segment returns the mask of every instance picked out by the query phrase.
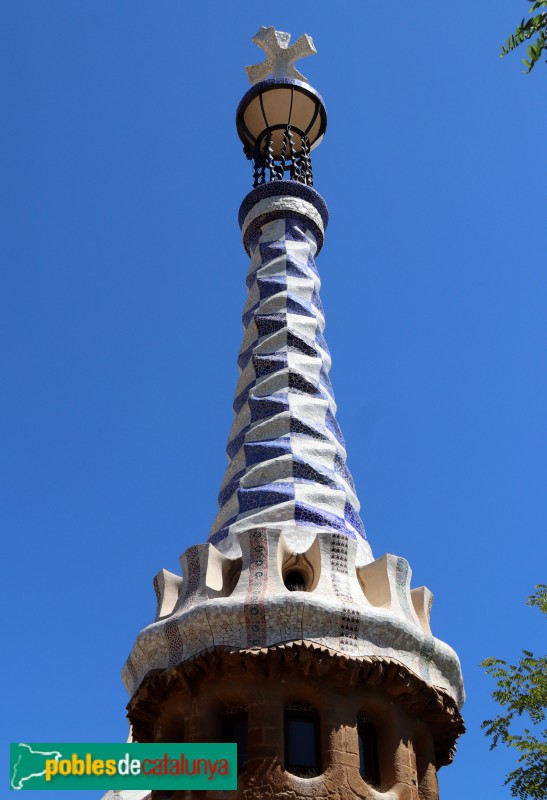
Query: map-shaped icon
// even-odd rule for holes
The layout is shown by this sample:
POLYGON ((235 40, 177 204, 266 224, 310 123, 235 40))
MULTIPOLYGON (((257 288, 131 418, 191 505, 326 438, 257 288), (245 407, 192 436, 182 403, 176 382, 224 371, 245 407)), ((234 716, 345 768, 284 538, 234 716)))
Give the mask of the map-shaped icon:
POLYGON ((59 751, 42 751, 34 750, 30 745, 23 743, 19 743, 11 747, 18 748, 18 754, 16 759, 13 763, 11 779, 10 785, 13 790, 19 790, 33 787, 22 786, 24 783, 34 778, 44 777, 46 770, 46 760, 53 759, 57 761, 63 756, 59 751))

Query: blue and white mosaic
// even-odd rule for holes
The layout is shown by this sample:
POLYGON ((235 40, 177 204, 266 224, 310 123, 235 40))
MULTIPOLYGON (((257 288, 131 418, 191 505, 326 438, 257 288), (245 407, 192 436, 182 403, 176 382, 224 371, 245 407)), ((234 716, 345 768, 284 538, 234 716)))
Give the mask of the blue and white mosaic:
POLYGON ((314 190, 284 181, 281 191, 271 184, 252 193, 254 202, 244 201, 244 235, 251 262, 247 278, 248 297, 243 312, 244 337, 238 360, 240 372, 234 404, 235 418, 227 446, 229 464, 219 494, 219 510, 208 541, 221 549, 224 538, 247 529, 275 524, 276 528, 300 526, 336 531, 355 539, 366 539, 353 479, 346 465, 345 443, 336 419, 336 406, 329 374, 331 360, 324 336, 325 319, 319 294, 320 282, 314 259, 318 248, 318 227, 323 229, 324 203, 314 190))

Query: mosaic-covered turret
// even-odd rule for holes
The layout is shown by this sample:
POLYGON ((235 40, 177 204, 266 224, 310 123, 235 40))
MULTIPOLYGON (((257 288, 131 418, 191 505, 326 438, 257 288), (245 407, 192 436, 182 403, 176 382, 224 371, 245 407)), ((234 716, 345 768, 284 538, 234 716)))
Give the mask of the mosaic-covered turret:
POLYGON ((219 510, 209 541, 220 549, 236 550, 237 532, 270 525, 289 530, 308 527, 318 530, 337 530, 357 540, 365 537, 353 480, 346 466, 345 442, 335 417, 336 406, 329 374, 331 359, 323 334, 325 323, 319 292, 320 282, 314 259, 321 245, 327 218, 326 206, 318 194, 308 186, 286 181, 261 184, 245 200, 239 213, 245 246, 252 260, 247 277, 248 296, 243 315, 245 333, 238 361, 240 372, 234 405, 235 417, 227 448, 229 463, 219 496, 219 510))
POLYGON ((316 260, 324 241, 328 217, 325 201, 313 187, 311 152, 321 141, 327 128, 324 101, 294 66, 294 60, 316 52, 311 38, 305 35, 290 47, 290 35, 263 27, 253 40, 266 51, 266 62, 247 69, 252 85, 237 110, 237 128, 253 170, 254 188, 242 203, 239 216, 245 250, 250 258, 233 423, 227 444, 228 466, 219 494, 219 510, 206 543, 192 546, 181 556, 181 576, 163 570, 156 576, 157 620, 140 632, 122 674, 132 698, 127 708, 137 741, 214 741, 226 736, 226 720, 238 715, 241 759, 238 797, 291 797, 368 798, 389 790, 389 798, 437 798, 436 770, 451 760, 457 736, 464 730, 459 711, 465 697, 457 654, 432 634, 429 623, 432 595, 425 587, 411 589, 409 562, 391 554, 374 560, 361 520, 355 487, 346 463, 346 448, 336 417, 316 260))

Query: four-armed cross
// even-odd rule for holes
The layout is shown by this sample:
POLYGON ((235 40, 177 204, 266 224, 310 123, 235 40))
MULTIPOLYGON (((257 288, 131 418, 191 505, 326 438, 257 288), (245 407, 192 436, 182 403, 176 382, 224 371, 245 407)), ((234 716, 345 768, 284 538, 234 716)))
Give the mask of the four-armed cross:
POLYGON ((294 61, 317 53, 312 38, 305 33, 295 42, 289 46, 291 35, 285 32, 278 31, 273 27, 261 27, 258 33, 251 40, 266 53, 267 57, 265 61, 256 65, 245 67, 250 82, 254 84, 267 79, 270 75, 276 78, 295 78, 307 83, 307 79, 294 66, 294 61))

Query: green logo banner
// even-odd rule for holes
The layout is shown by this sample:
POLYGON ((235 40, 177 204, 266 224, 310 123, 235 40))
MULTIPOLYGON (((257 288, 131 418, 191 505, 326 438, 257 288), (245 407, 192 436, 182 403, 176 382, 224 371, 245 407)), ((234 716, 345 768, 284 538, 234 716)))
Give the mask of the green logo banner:
POLYGON ((10 747, 10 786, 11 790, 40 789, 93 789, 104 791, 111 789, 172 790, 237 790, 237 745, 213 743, 145 744, 88 744, 12 743, 10 747))

